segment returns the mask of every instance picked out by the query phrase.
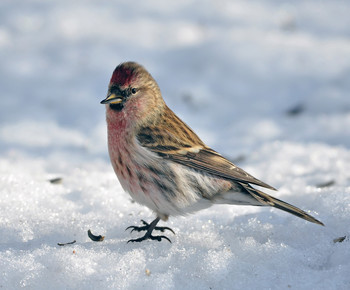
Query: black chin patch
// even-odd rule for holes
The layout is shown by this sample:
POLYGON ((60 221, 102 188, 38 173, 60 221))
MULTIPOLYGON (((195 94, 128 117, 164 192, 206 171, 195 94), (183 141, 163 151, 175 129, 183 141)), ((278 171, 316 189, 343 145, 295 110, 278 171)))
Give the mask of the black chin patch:
POLYGON ((116 104, 109 104, 109 106, 113 111, 117 111, 118 112, 122 110, 124 106, 124 105, 123 103, 120 103, 116 104))

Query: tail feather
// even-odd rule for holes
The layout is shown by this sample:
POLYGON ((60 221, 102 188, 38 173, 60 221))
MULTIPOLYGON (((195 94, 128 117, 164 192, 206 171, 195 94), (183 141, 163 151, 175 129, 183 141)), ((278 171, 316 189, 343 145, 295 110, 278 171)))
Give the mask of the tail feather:
POLYGON ((324 224, 310 215, 308 214, 304 211, 294 206, 283 201, 273 197, 265 193, 254 188, 249 185, 241 184, 253 197, 264 205, 268 205, 282 210, 290 213, 296 216, 306 220, 310 222, 318 224, 324 226, 324 224))

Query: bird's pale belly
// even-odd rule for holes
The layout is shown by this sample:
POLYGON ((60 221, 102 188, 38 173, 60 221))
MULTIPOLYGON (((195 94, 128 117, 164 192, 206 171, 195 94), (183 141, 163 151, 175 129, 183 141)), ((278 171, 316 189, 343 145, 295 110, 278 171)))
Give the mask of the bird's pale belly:
POLYGON ((217 179, 211 176, 200 174, 179 164, 171 164, 167 161, 163 160, 152 153, 142 153, 142 158, 135 150, 131 150, 130 145, 126 148, 123 144, 119 144, 118 149, 114 146, 110 151, 110 156, 114 170, 124 190, 128 192, 135 201, 146 206, 155 212, 163 219, 170 215, 184 215, 208 207, 213 203, 209 200, 218 192, 226 191, 229 185, 221 179, 217 179))

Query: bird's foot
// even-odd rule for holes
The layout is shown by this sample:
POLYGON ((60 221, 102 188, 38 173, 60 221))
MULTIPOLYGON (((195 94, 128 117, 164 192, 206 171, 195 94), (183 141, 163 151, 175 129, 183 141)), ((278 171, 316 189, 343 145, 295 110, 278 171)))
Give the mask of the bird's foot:
POLYGON ((136 239, 132 239, 127 242, 141 242, 148 239, 153 240, 162 241, 160 240, 164 239, 168 240, 171 244, 171 240, 165 236, 153 236, 152 233, 153 230, 157 230, 163 232, 166 230, 170 230, 174 235, 175 233, 171 228, 167 227, 158 227, 155 225, 159 222, 160 218, 158 216, 152 223, 148 224, 145 220, 141 220, 144 225, 145 226, 130 226, 126 228, 126 230, 131 229, 131 232, 135 231, 139 232, 143 231, 147 231, 145 235, 143 237, 136 239))
POLYGON ((149 239, 150 240, 156 240, 160 242, 163 238, 164 239, 170 242, 171 243, 172 243, 170 239, 168 237, 164 236, 154 236, 150 234, 151 235, 147 235, 147 232, 144 236, 136 239, 132 239, 128 240, 128 242, 126 243, 133 242, 141 242, 149 239))
MULTIPOLYGON (((150 224, 143 220, 140 221, 145 225, 143 226, 130 226, 125 229, 125 230, 132 229, 131 232, 135 231, 139 232, 143 231, 147 231, 150 227, 150 224)), ((167 227, 159 227, 155 226, 153 229, 153 230, 157 230, 163 232, 166 230, 170 230, 174 235, 175 233, 171 228, 167 227)))

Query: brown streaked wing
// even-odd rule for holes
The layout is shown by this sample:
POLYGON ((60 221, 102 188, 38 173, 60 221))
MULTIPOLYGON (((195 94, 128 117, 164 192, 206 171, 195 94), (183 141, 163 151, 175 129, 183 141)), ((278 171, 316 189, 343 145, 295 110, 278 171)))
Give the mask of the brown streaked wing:
POLYGON ((257 179, 232 163, 222 156, 213 150, 209 148, 205 148, 196 153, 189 152, 185 155, 175 154, 168 154, 165 157, 177 162, 183 165, 207 172, 208 173, 228 179, 233 181, 245 183, 250 183, 270 189, 277 190, 269 185, 257 179))
POLYGON ((171 160, 180 164, 230 180, 237 182, 250 183, 270 189, 277 190, 273 187, 257 179, 232 163, 215 151, 205 145, 194 132, 168 108, 166 120, 163 116, 156 125, 141 128, 137 136, 137 138, 141 145, 156 153, 164 158, 171 160))

